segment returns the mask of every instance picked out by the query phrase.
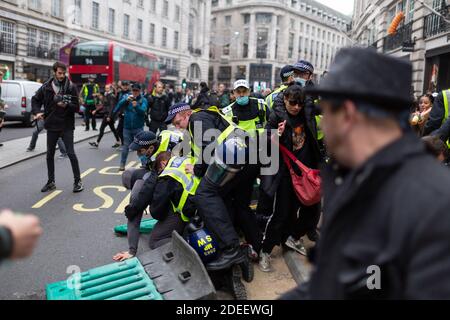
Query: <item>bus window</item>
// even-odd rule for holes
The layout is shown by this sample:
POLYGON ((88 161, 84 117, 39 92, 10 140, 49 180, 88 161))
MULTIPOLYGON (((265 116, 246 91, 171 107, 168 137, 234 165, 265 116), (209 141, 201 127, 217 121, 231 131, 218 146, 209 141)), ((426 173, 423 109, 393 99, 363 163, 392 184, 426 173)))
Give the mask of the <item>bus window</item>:
POLYGON ((81 43, 76 46, 74 51, 74 55, 76 56, 89 57, 103 57, 108 56, 109 52, 107 43, 103 42, 90 42, 85 44, 81 43))
POLYGON ((124 50, 120 47, 116 45, 114 45, 113 58, 115 62, 120 62, 121 60, 122 54, 122 50, 124 50))

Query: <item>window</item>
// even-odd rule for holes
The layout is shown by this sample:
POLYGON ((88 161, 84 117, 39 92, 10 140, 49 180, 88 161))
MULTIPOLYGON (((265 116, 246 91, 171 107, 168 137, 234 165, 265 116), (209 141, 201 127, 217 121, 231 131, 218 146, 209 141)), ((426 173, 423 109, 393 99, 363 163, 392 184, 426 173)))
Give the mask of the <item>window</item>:
POLYGON ((113 33, 115 32, 115 10, 111 8, 109 8, 108 15, 108 32, 113 33))
POLYGON ((244 25, 248 25, 250 22, 250 14, 246 14, 242 15, 244 16, 244 25))
POLYGON ((226 2, 227 6, 231 6, 232 4, 232 0, 226 0, 226 2))
POLYGON ((0 49, 0 51, 6 53, 11 54, 15 54, 16 50, 15 49, 15 24, 11 22, 3 20, 0 20, 0 37, 2 45, 0 49))
POLYGON ((243 49, 243 58, 248 58, 249 44, 249 30, 247 27, 244 32, 243 49))
POLYGON ((219 0, 212 0, 212 7, 217 7, 218 6, 219 0))
POLYGON ((163 16, 166 18, 168 18, 169 4, 170 3, 166 0, 164 0, 163 9, 163 16))
POLYGON ((138 19, 137 28, 137 41, 142 41, 143 25, 143 21, 142 19, 138 19))
POLYGON ((303 33, 304 31, 304 24, 302 21, 300 24, 300 32, 303 33))
POLYGON ((61 17, 61 0, 52 0, 52 16, 57 17, 61 17))
POLYGON ((99 15, 99 4, 96 2, 92 2, 92 28, 97 29, 98 29, 99 15))
POLYGON ((180 21, 181 11, 180 6, 178 5, 176 5, 175 14, 175 21, 179 22, 180 21))
POLYGON ((151 44, 155 44, 155 24, 151 23, 153 24, 150 24, 150 28, 149 43, 151 44))
POLYGON ((293 58, 294 42, 294 33, 290 33, 289 38, 289 43, 288 54, 288 58, 291 59, 293 58))
POLYGON ((230 53, 230 44, 227 44, 223 46, 223 54, 224 56, 228 56, 230 53))
POLYGON ((298 45, 298 60, 300 60, 302 55, 303 43, 303 39, 300 35, 298 42, 299 40, 298 45))
POLYGON ((79 25, 81 24, 81 0, 74 0, 74 16, 73 23, 79 25))
POLYGON ((217 18, 213 18, 211 21, 211 27, 212 29, 216 29, 217 25, 217 18))
POLYGON ((49 40, 50 36, 49 32, 45 31, 40 31, 39 43, 39 47, 40 47, 45 51, 47 51, 49 47, 49 40))
POLYGON ((256 23, 261 24, 267 24, 271 23, 272 18, 272 14, 270 13, 257 13, 256 16, 256 23))
POLYGON ((268 29, 259 29, 257 32, 257 58, 260 59, 265 59, 267 58, 268 48, 268 29))
POLYGON ((162 47, 167 47, 167 28, 163 27, 162 30, 162 47))
POLYGON ((138 7, 139 7, 143 8, 144 6, 144 0, 138 0, 138 7))
POLYGON ((307 23, 306 28, 306 35, 309 35, 310 31, 310 27, 307 23))
POLYGON ((176 31, 174 33, 174 49, 179 49, 179 33, 180 32, 176 31))
POLYGON ((295 20, 294 19, 290 19, 290 27, 291 29, 295 29, 295 20))
POLYGON ((156 13, 156 0, 151 0, 151 11, 154 13, 156 13))
POLYGON ((28 4, 30 8, 30 9, 39 10, 40 12, 41 8, 41 0, 28 0, 28 4))
POLYGON ((225 16, 225 25, 227 26, 231 26, 231 16, 225 16))
POLYGON ((194 45, 194 33, 195 23, 195 19, 194 15, 190 14, 189 17, 188 36, 188 49, 193 49, 194 45))
POLYGON ((37 29, 33 28, 28 28, 27 37, 28 52, 28 56, 35 56, 36 54, 37 34, 37 29))
POLYGON ((124 14, 123 32, 123 36, 127 38, 129 37, 129 28, 130 16, 126 14, 124 14))

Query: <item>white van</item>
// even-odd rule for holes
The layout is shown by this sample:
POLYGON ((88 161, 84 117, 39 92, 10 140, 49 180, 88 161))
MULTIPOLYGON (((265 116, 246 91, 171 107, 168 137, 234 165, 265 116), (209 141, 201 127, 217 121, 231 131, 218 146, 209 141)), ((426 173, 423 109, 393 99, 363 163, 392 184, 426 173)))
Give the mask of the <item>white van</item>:
POLYGON ((22 121, 27 126, 31 126, 33 119, 32 112, 31 99, 42 84, 35 82, 20 80, 6 80, 1 83, 1 98, 8 107, 6 110, 5 121, 22 121))

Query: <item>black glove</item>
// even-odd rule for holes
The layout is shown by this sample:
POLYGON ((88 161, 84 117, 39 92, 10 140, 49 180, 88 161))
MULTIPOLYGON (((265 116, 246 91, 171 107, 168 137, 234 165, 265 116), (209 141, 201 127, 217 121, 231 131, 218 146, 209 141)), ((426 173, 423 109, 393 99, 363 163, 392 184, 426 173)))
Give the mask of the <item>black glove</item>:
POLYGON ((125 208, 125 216, 126 216, 129 221, 130 219, 130 221, 135 219, 139 212, 138 211, 134 206, 128 205, 125 208))

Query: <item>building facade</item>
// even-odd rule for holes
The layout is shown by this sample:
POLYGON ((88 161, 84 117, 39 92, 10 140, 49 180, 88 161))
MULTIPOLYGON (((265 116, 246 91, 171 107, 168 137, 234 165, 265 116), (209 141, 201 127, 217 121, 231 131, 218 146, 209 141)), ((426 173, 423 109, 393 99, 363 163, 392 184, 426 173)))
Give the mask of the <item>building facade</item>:
POLYGON ((327 69, 335 54, 340 48, 350 44, 346 33, 351 23, 351 17, 348 17, 314 1, 280 0, 267 1, 239 0, 212 0, 210 61, 209 80, 211 86, 223 83, 229 86, 237 79, 246 79, 255 87, 273 87, 281 82, 279 78, 279 71, 284 65, 294 63, 301 59, 309 60, 315 67, 315 76, 319 77, 327 69))
POLYGON ((103 40, 111 40, 151 52, 157 55, 160 61, 161 77, 165 83, 180 84, 182 79, 186 79, 189 84, 196 85, 207 78, 209 62, 209 37, 211 2, 207 0, 95 0, 1 0, 0 5, 0 63, 8 67, 12 77, 20 79, 43 80, 50 76, 52 64, 58 60, 60 47, 78 37, 80 41, 103 40))
MULTIPOLYGON (((437 91, 450 88, 450 24, 427 8, 420 0, 355 0, 355 7, 353 20, 352 35, 359 45, 373 47, 382 52, 401 58, 408 59, 413 64, 413 91, 416 96, 428 91, 437 91), (389 35, 388 30, 395 16, 400 12, 404 12, 405 18, 399 26, 395 34, 389 35)), ((444 0, 423 0, 425 4, 450 18, 450 4, 444 0)))

